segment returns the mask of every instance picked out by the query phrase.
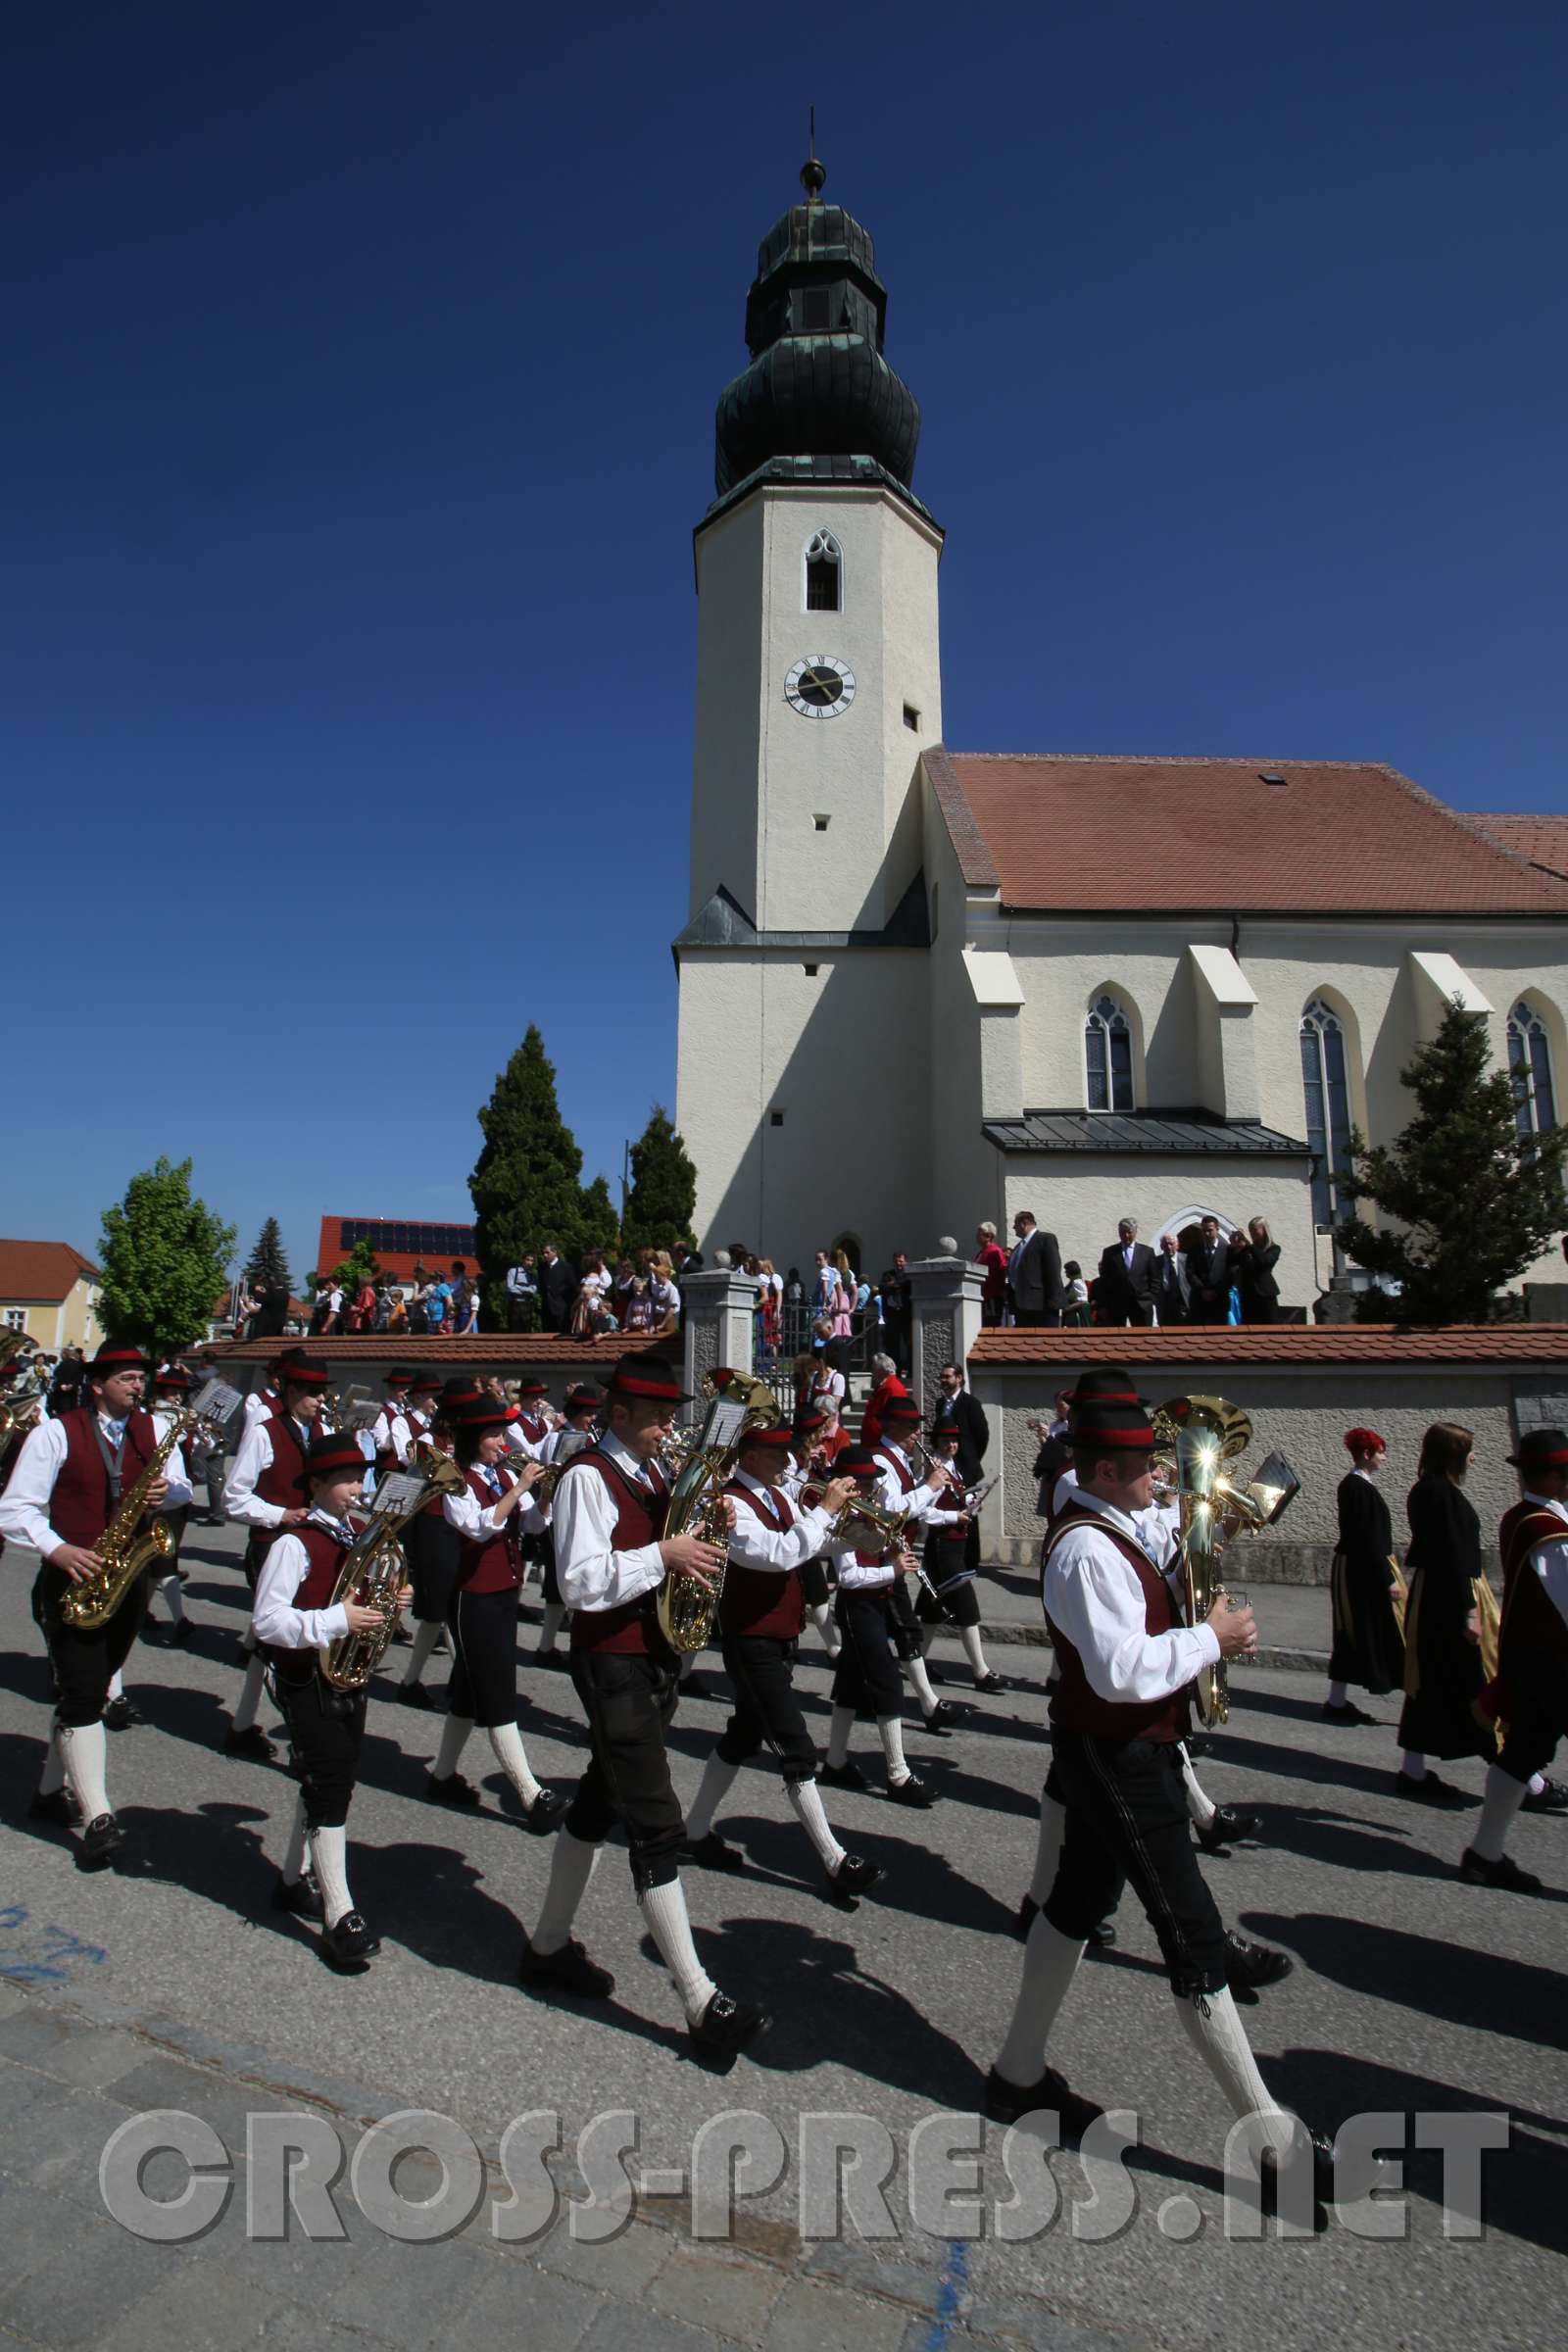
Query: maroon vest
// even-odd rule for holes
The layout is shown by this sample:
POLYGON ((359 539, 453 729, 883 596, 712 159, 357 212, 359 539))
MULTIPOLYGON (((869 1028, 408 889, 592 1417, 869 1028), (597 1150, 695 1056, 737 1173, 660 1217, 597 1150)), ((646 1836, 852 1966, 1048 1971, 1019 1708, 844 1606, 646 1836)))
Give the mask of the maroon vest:
POLYGON ((522 1414, 514 1426, 530 1446, 538 1446, 548 1434, 548 1425, 540 1416, 522 1414))
POLYGON ((1498 1539, 1503 1578, 1503 1604, 1505 1608, 1516 1568, 1537 1543, 1547 1539, 1538 1536, 1521 1549, 1516 1544, 1516 1534, 1522 1522, 1541 1516, 1539 1505, 1522 1497, 1505 1511, 1499 1523, 1498 1539))
MULTIPOLYGON (((516 1590, 523 1581, 517 1512, 511 1513, 499 1533, 464 1539, 459 1583, 465 1591, 475 1594, 516 1590)), ((478 1468, 469 1468, 466 1474, 469 1491, 484 1508, 501 1499, 515 1482, 505 1474, 501 1497, 492 1491, 478 1468)))
MULTIPOLYGON (((1102 1699, 1090 1685, 1079 1652, 1047 1613, 1060 1678, 1050 1707, 1053 1728, 1118 1744, 1134 1740, 1173 1742, 1185 1737, 1189 1707, 1184 1690, 1150 1701, 1119 1702, 1102 1699)), ((1134 1542, 1109 1526, 1100 1514, 1070 1500, 1058 1519, 1046 1548, 1045 1562, 1069 1530, 1089 1520, 1116 1547, 1135 1572, 1144 1594, 1146 1631, 1152 1638, 1175 1631, 1181 1623, 1167 1580, 1134 1542)))
MULTIPOLYGON (((308 1521, 295 1529, 276 1532, 293 1534, 305 1546, 309 1562, 307 1572, 290 1604, 301 1612, 324 1609, 332 1605, 339 1569, 347 1547, 327 1529, 308 1521)), ((295 1649, 268 1643, 267 1652, 280 1678, 295 1684, 309 1681, 318 1668, 318 1653, 312 1649, 295 1649)))
MULTIPOLYGON (((67 1453, 58 1473, 48 1507, 49 1522, 64 1543, 89 1549, 106 1529, 115 1509, 111 1481, 100 1450, 92 1408, 81 1407, 61 1415, 61 1425, 66 1434, 67 1453)), ((152 1416, 137 1409, 128 1416, 121 1464, 121 1493, 127 1492, 158 1447, 152 1416)))
POLYGON ((1504 1589, 1498 1642, 1498 1676, 1501 1711, 1506 1716, 1510 1669, 1533 1690, 1540 1689, 1543 1665, 1568 1675, 1568 1623, 1528 1564, 1530 1553, 1539 1545, 1568 1537, 1568 1528, 1556 1513, 1522 1500, 1504 1515, 1500 1528, 1504 1589))
MULTIPOLYGON (((668 1499, 662 1472, 655 1466, 651 1475, 661 1492, 652 1495, 633 1483, 601 1447, 586 1448, 568 1461, 562 1480, 598 1473, 617 1506, 617 1519, 612 1538, 612 1550, 637 1549, 658 1541, 668 1499)), ((572 1648, 668 1658, 669 1652, 658 1626, 655 1590, 605 1610, 573 1609, 570 1636, 572 1648)))
MULTIPOLYGON (((723 1634, 790 1641, 798 1638, 804 1626, 805 1598, 797 1569, 782 1572, 753 1567, 732 1555, 726 1568, 718 1623, 723 1634)), ((787 1533, 794 1524, 794 1514, 786 1496, 776 1488, 762 1495, 735 1481, 724 1490, 742 1509, 751 1508, 766 1527, 787 1533)))
POLYGON ((885 1444, 879 1444, 874 1449, 877 1459, 892 1471, 898 1482, 901 1494, 906 1496, 913 1492, 918 1483, 911 1469, 897 1456, 890 1451, 885 1444))
POLYGON ((382 1409, 388 1423, 388 1439, 385 1445, 377 1448, 374 1466, 378 1473, 384 1473, 399 1466, 396 1446, 392 1440, 392 1424, 399 1419, 404 1419, 407 1427, 407 1412, 403 1402, 388 1398, 384 1403, 382 1409))

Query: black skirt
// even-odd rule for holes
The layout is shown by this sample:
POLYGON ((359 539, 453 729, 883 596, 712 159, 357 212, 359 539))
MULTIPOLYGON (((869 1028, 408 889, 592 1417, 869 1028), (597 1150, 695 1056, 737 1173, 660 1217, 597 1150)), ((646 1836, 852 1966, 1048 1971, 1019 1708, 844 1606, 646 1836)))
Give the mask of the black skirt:
POLYGON ((1339 1542, 1332 1566, 1333 1642, 1328 1679, 1365 1689, 1370 1694, 1383 1695, 1404 1686, 1404 1643, 1396 1612, 1392 1522, 1387 1503, 1368 1478, 1351 1472, 1339 1487, 1339 1542))

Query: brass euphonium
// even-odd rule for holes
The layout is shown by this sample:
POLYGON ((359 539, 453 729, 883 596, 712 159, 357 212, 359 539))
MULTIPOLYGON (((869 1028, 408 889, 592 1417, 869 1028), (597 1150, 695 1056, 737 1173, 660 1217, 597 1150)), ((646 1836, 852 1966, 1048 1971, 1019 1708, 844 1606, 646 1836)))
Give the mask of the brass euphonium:
MULTIPOLYGON (((674 1480, 662 1536, 690 1535, 728 1550, 729 1527, 722 1497, 747 1436, 755 1429, 775 1425, 781 1418, 774 1394, 767 1383, 726 1368, 703 1376, 700 1386, 705 1401, 710 1404, 720 1396, 745 1406, 744 1419, 728 1444, 708 1446, 694 1442, 674 1480)), ((724 1570, 721 1565, 707 1584, 677 1570, 668 1570, 657 1592, 656 1605, 660 1631, 669 1647, 683 1656, 700 1650, 710 1643, 722 1593, 724 1570)))
MULTIPOLYGON (((1254 1534, 1278 1520, 1299 1490, 1299 1481, 1282 1454, 1270 1454, 1251 1483, 1240 1484, 1226 1474, 1225 1466, 1248 1448, 1253 1432, 1249 1414, 1222 1398, 1202 1395, 1170 1398, 1152 1416, 1156 1443, 1155 1469, 1180 1510, 1181 1550, 1189 1625, 1201 1625, 1224 1587, 1218 1566, 1225 1542, 1238 1526, 1254 1534)), ((1195 1708, 1205 1727, 1228 1719, 1228 1675, 1224 1658, 1202 1668, 1195 1684, 1195 1708)))
POLYGON ((400 1537, 402 1531, 434 1495, 464 1492, 467 1480, 456 1460, 429 1446, 412 1472, 390 1474, 416 1479, 418 1489, 395 1507, 372 1516, 343 1557, 333 1589, 331 1606, 350 1601, 378 1610, 381 1622, 370 1633, 343 1635, 319 1651, 320 1672, 329 1685, 341 1690, 361 1690, 375 1671, 394 1636, 400 1614, 399 1595, 409 1576, 400 1537))

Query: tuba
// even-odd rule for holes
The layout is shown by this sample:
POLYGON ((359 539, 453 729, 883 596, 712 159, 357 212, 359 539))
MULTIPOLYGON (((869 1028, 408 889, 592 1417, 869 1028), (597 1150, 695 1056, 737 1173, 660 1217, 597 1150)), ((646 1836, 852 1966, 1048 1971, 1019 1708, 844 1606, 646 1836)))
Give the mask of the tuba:
POLYGON ((466 1475, 453 1458, 430 1446, 419 1458, 415 1473, 391 1473, 376 1498, 390 1487, 389 1507, 375 1510, 341 1561, 330 1606, 351 1601, 379 1610, 383 1623, 370 1633, 342 1635, 319 1652, 320 1672, 331 1688, 351 1692, 365 1688, 392 1641, 400 1613, 398 1597, 407 1579, 407 1564, 399 1537, 403 1529, 434 1495, 465 1491, 466 1475))
MULTIPOLYGON (((690 1535, 727 1549, 729 1532, 722 1496, 746 1438, 752 1430, 776 1424, 781 1418, 773 1392, 766 1382, 723 1367, 701 1378, 701 1393, 710 1407, 720 1401, 743 1407, 742 1418, 728 1439, 705 1444, 701 1435, 686 1450, 672 1487, 662 1532, 664 1537, 690 1535)), ((656 1595, 658 1622, 663 1641, 679 1655, 693 1654, 709 1644, 722 1593, 723 1567, 708 1586, 678 1571, 668 1571, 656 1595)))
POLYGON ((138 1532, 147 1509, 147 1494, 153 1485, 162 1479, 171 1456, 188 1434, 197 1434, 214 1443, 221 1439, 224 1422, 188 1409, 173 1413, 154 1451, 130 1489, 123 1494, 110 1521, 92 1548, 101 1565, 94 1574, 71 1585, 61 1599, 61 1615, 75 1631, 99 1631, 118 1610, 144 1570, 172 1552, 174 1534, 166 1521, 157 1520, 143 1532, 138 1532))
MULTIPOLYGON (((1238 1526, 1254 1534, 1278 1520, 1299 1490, 1299 1480, 1282 1454, 1271 1453, 1252 1482, 1244 1485, 1226 1474, 1226 1465, 1246 1450, 1253 1436, 1250 1415, 1221 1397, 1198 1396, 1169 1398, 1152 1416, 1156 1445, 1156 1475, 1180 1510, 1181 1550, 1189 1625, 1201 1624, 1223 1588, 1218 1566, 1225 1542, 1238 1526)), ((1221 1658, 1201 1670, 1194 1686, 1197 1713, 1205 1727, 1224 1723, 1229 1716, 1227 1663, 1221 1658)))

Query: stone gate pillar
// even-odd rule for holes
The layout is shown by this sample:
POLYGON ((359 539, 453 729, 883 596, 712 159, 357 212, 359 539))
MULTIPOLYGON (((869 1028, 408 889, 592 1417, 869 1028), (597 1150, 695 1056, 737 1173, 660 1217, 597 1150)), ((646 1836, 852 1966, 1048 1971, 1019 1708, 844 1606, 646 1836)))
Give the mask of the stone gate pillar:
POLYGON ((950 1360, 964 1364, 982 1324, 983 1269, 957 1255, 945 1237, 940 1247, 950 1252, 909 1263, 912 1311, 911 1391, 928 1424, 941 1393, 939 1375, 942 1364, 950 1360))
POLYGON ((754 1315, 757 1288, 755 1277, 737 1273, 722 1251, 723 1264, 685 1277, 681 1284, 683 1307, 683 1388, 697 1396, 701 1376, 725 1366, 750 1375, 754 1365, 754 1315))

